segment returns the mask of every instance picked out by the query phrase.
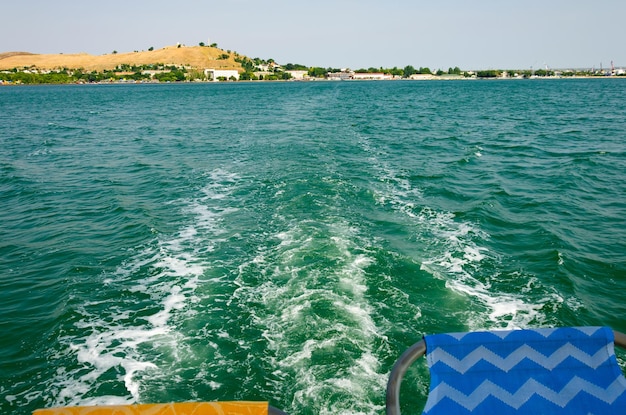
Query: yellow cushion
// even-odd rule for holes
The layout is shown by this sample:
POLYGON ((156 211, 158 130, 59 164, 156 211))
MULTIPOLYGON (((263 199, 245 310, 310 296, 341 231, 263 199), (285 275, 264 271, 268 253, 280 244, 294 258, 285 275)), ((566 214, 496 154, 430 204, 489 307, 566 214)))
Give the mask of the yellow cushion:
POLYGON ((153 404, 121 405, 111 406, 90 406, 64 407, 34 410, 33 415, 268 415, 268 402, 231 401, 223 401, 221 402, 196 402, 153 404))

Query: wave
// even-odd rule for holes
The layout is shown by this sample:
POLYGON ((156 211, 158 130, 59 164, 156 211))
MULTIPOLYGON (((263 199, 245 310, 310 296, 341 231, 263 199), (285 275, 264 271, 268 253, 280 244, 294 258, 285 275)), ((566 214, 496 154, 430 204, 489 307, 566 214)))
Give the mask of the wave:
POLYGON ((383 409, 378 400, 372 401, 383 389, 386 382, 386 374, 379 357, 379 349, 386 339, 383 330, 376 324, 375 311, 367 295, 366 269, 375 261, 359 242, 358 230, 345 223, 322 224, 313 222, 292 223, 290 228, 272 235, 280 242, 276 246, 263 250, 240 270, 238 289, 233 295, 239 304, 258 305, 250 308, 250 314, 267 342, 266 363, 272 370, 272 388, 284 396, 292 396, 291 407, 306 408, 319 414, 346 413, 371 413, 383 409), (249 283, 250 275, 262 273, 265 277, 263 284, 249 283))
MULTIPOLYGON (((468 299, 471 305, 465 308, 465 329, 473 330, 496 327, 503 328, 517 328, 540 324, 547 318, 542 311, 547 304, 563 303, 563 299, 548 288, 540 285, 537 279, 530 275, 515 271, 511 273, 502 263, 501 255, 488 247, 490 236, 474 222, 459 219, 454 213, 428 206, 429 202, 423 191, 412 183, 410 173, 392 168, 393 160, 378 156, 385 150, 374 149, 370 139, 361 138, 365 151, 371 154, 370 158, 377 171, 378 180, 374 192, 377 202, 406 217, 403 221, 422 250, 411 255, 420 264, 421 270, 445 282, 446 288, 457 295, 468 299), (528 297, 529 287, 544 292, 542 296, 528 297)), ((482 147, 470 149, 474 157, 482 157, 482 147)), ((448 191, 455 191, 451 186, 448 191)))
POLYGON ((59 339, 60 348, 51 358, 60 361, 76 361, 65 369, 61 367, 52 381, 45 389, 57 405, 102 405, 141 402, 146 380, 156 373, 167 376, 176 365, 181 363, 180 347, 184 348, 185 334, 181 329, 179 319, 184 319, 198 300, 196 292, 209 265, 206 261, 206 255, 219 238, 221 231, 220 222, 232 209, 214 209, 208 201, 221 198, 229 192, 230 186, 236 177, 217 171, 212 173, 210 184, 202 190, 203 195, 189 200, 170 202, 173 206, 178 205, 185 216, 192 220, 173 235, 159 235, 146 245, 130 252, 131 256, 115 271, 102 277, 100 290, 88 301, 74 301, 74 323, 59 339))

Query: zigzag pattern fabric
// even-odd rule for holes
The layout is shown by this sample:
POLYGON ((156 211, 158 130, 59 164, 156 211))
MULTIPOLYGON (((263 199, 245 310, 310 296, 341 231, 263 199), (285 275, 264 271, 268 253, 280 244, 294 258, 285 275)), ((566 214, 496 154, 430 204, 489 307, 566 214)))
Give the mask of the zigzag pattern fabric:
POLYGON ((455 415, 478 414, 501 415, 525 414, 576 415, 626 415, 626 380, 619 367, 615 356, 612 330, 605 327, 569 327, 565 328, 440 334, 425 336, 427 359, 431 375, 430 391, 423 415, 455 415))

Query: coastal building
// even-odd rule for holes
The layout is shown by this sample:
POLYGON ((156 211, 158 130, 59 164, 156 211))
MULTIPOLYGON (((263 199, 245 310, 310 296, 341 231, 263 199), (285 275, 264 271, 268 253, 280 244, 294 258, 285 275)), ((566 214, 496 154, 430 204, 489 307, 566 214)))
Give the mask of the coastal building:
POLYGON ((327 75, 327 79, 332 80, 389 80, 393 79, 393 75, 387 74, 380 72, 355 72, 347 69, 343 69, 339 72, 329 72, 327 75))
POLYGON ((209 69, 204 69, 204 73, 208 80, 214 81, 218 81, 222 79, 230 80, 232 78, 239 81, 239 72, 236 70, 231 70, 209 69))
POLYGON ((252 73, 255 75, 256 79, 267 79, 271 76, 275 74, 274 73, 269 71, 256 71, 252 73))
POLYGON ((285 72, 291 75, 291 79, 296 80, 303 80, 307 78, 308 78, 308 71, 304 70, 287 70, 285 72))
POLYGON ((361 73, 357 72, 352 74, 352 79, 357 80, 389 80, 393 79, 393 75, 387 74, 380 72, 373 72, 361 73))
POLYGON ((353 72, 341 71, 343 72, 331 72, 327 73, 327 79, 332 80, 347 80, 352 79, 353 72))
POLYGON ((255 65, 256 69, 261 72, 273 72, 280 71, 282 70, 282 66, 274 62, 271 62, 267 63, 262 63, 255 65))
POLYGON ((421 74, 413 74, 409 76, 409 79, 414 80, 429 80, 436 79, 434 75, 430 74, 423 74, 419 73, 421 74))
POLYGON ((143 75, 148 75, 152 78, 156 77, 154 76, 156 75, 164 73, 168 73, 172 71, 170 70, 142 70, 141 73, 143 75))

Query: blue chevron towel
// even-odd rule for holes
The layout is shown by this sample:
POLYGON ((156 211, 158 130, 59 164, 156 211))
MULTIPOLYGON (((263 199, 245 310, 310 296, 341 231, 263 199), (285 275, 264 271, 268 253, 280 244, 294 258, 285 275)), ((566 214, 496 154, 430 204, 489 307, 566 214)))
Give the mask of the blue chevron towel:
POLYGON ((619 367, 614 353, 613 332, 607 327, 572 327, 567 328, 459 333, 426 336, 427 360, 431 375, 430 391, 424 411, 428 415, 479 414, 499 415, 520 414, 608 415, 613 414, 626 415, 626 381, 619 367))

